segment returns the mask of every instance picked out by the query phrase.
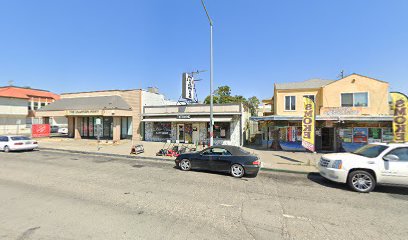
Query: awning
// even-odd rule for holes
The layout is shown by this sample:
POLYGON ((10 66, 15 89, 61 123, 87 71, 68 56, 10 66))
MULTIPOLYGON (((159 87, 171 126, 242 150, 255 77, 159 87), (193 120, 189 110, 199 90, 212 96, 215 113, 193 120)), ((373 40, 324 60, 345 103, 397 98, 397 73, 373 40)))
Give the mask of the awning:
MULTIPOLYGON (((316 120, 318 120, 325 121, 323 120, 332 121, 393 121, 393 117, 391 116, 359 116, 329 116, 320 115, 316 116, 316 120)), ((254 117, 250 117, 250 120, 255 121, 301 121, 303 117, 299 116, 287 116, 273 115, 269 115, 271 116, 254 117)))
MULTIPOLYGON (((193 118, 187 119, 169 118, 146 118, 148 119, 143 119, 142 122, 210 122, 210 118, 193 118)), ((216 117, 218 118, 214 118, 214 122, 232 122, 233 118, 231 117, 216 117)))

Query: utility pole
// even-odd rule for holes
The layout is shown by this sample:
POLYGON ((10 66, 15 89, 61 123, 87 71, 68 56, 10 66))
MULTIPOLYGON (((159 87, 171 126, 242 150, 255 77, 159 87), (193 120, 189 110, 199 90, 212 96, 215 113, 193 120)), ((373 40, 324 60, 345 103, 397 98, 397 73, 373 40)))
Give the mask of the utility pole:
POLYGON ((209 128, 210 134, 210 146, 213 146, 213 122, 214 124, 213 115, 213 23, 211 17, 210 17, 205 5, 204 0, 201 0, 202 5, 206 13, 210 26, 210 130, 209 128))

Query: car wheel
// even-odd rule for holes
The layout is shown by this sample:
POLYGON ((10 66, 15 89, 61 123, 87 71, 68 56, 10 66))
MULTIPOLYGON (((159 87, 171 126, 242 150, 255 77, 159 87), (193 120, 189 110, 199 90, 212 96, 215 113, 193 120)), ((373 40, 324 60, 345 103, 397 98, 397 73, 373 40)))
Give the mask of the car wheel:
POLYGON ((376 184, 376 181, 372 174, 366 171, 362 170, 358 170, 350 173, 348 177, 348 184, 352 190, 363 193, 367 193, 371 191, 375 188, 376 184))
POLYGON ((188 159, 184 159, 180 162, 180 166, 181 170, 186 171, 192 170, 191 169, 191 161, 188 159))
POLYGON ((8 146, 5 146, 4 148, 4 152, 8 153, 9 151, 10 153, 10 150, 8 146))
POLYGON ((234 177, 239 178, 243 177, 245 173, 244 169, 241 165, 237 164, 233 164, 231 167, 231 175, 234 177))

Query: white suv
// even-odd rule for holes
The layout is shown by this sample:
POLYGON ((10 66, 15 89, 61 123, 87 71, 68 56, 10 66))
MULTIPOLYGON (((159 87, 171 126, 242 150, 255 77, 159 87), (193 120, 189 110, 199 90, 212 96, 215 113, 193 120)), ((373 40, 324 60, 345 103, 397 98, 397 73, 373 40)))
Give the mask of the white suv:
POLYGON ((408 143, 398 143, 373 143, 360 148, 352 153, 340 153, 326 154, 322 156, 318 164, 320 175, 332 181, 343 183, 347 183, 353 190, 366 193, 371 191, 375 188, 376 184, 404 185, 408 186, 408 143))

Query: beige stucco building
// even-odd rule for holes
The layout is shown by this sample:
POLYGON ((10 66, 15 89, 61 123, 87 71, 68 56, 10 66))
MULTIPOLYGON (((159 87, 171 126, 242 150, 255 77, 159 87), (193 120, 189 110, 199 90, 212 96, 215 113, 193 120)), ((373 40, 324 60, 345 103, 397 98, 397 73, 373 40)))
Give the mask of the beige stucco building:
POLYGON ((392 137, 391 127, 392 119, 389 104, 389 84, 384 81, 356 74, 352 74, 338 80, 331 80, 313 79, 301 82, 274 84, 274 97, 267 102, 273 106, 271 113, 266 114, 262 117, 251 118, 260 122, 263 129, 263 140, 269 145, 278 135, 284 149, 287 146, 297 148, 301 140, 301 123, 303 108, 303 97, 306 96, 314 100, 316 108, 316 145, 318 150, 336 151, 351 145, 355 146, 372 142, 389 141, 392 137), (278 129, 280 133, 274 135, 278 129))
POLYGON ((37 116, 46 118, 49 117, 66 117, 68 120, 68 136, 77 139, 85 138, 94 139, 101 138, 116 141, 124 139, 142 140, 143 130, 141 123, 141 117, 142 107, 148 105, 159 105, 172 103, 164 98, 164 96, 155 91, 139 89, 132 89, 130 90, 111 90, 73 93, 65 93, 61 94, 61 99, 37 111, 37 116))

